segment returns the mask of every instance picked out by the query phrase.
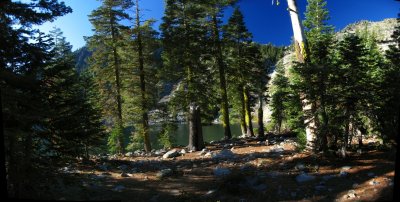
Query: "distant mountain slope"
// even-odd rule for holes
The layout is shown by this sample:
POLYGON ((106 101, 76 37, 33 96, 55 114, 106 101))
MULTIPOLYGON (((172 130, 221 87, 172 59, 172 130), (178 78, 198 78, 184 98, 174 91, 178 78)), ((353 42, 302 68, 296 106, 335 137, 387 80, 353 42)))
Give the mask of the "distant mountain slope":
MULTIPOLYGON (((359 34, 366 30, 368 34, 374 34, 378 42, 378 45, 382 51, 387 50, 389 45, 395 43, 391 38, 392 33, 397 25, 397 19, 393 18, 389 18, 381 21, 375 22, 368 21, 364 20, 347 25, 344 29, 341 30, 336 33, 336 38, 340 40, 344 37, 345 34, 354 33, 359 34)), ((288 48, 281 60, 279 60, 277 64, 280 63, 285 67, 285 76, 289 77, 289 81, 291 81, 290 77, 289 69, 292 65, 294 60, 296 59, 295 56, 294 51, 288 48)), ((264 122, 269 122, 271 119, 271 111, 268 105, 264 105, 264 122)), ((275 72, 272 72, 269 84, 269 90, 272 86, 271 82, 275 76, 275 72)), ((254 114, 254 117, 257 117, 257 114, 254 114)), ((259 106, 255 106, 256 110, 259 106)))
POLYGON ((393 18, 389 18, 381 21, 375 22, 368 21, 364 20, 354 23, 350 24, 336 34, 337 38, 340 39, 347 33, 358 33, 362 32, 366 30, 369 33, 367 34, 371 34, 375 35, 376 39, 378 40, 378 44, 382 50, 387 50, 389 45, 394 42, 391 38, 391 36, 397 24, 397 19, 393 18))
POLYGON ((87 62, 87 58, 91 56, 92 53, 88 49, 85 45, 84 47, 80 48, 74 52, 76 63, 75 65, 76 69, 79 73, 86 69, 88 66, 87 62))

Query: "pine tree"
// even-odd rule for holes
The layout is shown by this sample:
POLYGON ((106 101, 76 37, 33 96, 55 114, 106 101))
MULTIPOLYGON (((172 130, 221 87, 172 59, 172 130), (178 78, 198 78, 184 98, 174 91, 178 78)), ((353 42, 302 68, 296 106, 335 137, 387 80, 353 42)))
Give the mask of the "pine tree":
POLYGON ((201 128, 200 114, 204 114, 210 101, 197 95, 203 95, 212 97, 208 87, 210 83, 210 73, 203 60, 207 52, 207 37, 205 4, 201 1, 171 0, 167 0, 165 12, 161 26, 163 47, 164 49, 163 56, 164 68, 174 72, 173 78, 183 78, 179 90, 171 103, 176 103, 176 107, 180 110, 188 112, 189 132, 189 149, 194 150, 201 150, 204 146, 201 128))
MULTIPOLYGON (((53 49, 51 50, 53 57, 48 62, 41 76, 43 81, 41 94, 48 109, 45 124, 45 130, 39 133, 48 144, 42 146, 47 146, 50 152, 54 152, 59 155, 72 157, 81 156, 88 157, 88 147, 92 145, 92 141, 96 142, 102 135, 102 129, 99 115, 90 103, 86 95, 87 85, 82 83, 75 68, 75 60, 72 51, 72 46, 65 40, 60 29, 56 28, 50 32, 50 37, 53 49)), ((84 82, 89 82, 86 78, 84 82)))
POLYGON ((367 72, 369 67, 365 63, 364 57, 365 58, 367 54, 366 49, 362 42, 361 38, 354 34, 350 34, 345 36, 343 40, 339 42, 335 55, 334 65, 336 66, 335 73, 331 75, 331 81, 335 92, 333 96, 336 101, 335 107, 338 111, 342 112, 340 116, 342 125, 344 128, 344 135, 342 139, 342 149, 344 156, 349 143, 349 137, 352 132, 352 126, 359 120, 358 112, 362 110, 362 104, 368 94, 368 89, 366 89, 368 80, 367 72))
POLYGON ((327 24, 329 17, 329 13, 326 7, 327 3, 323 0, 308 0, 305 16, 305 19, 303 23, 305 28, 305 34, 308 40, 308 59, 305 64, 299 64, 295 70, 302 78, 298 84, 299 86, 299 90, 303 92, 308 103, 307 104, 311 106, 309 111, 304 111, 307 119, 312 120, 315 124, 316 139, 314 143, 315 149, 320 149, 327 150, 327 140, 329 117, 327 110, 329 100, 331 100, 327 92, 328 85, 327 80, 329 74, 331 61, 329 59, 329 53, 333 43, 333 27, 327 24))
POLYGON ((385 56, 388 62, 385 70, 383 74, 382 82, 378 88, 386 90, 380 92, 379 96, 381 101, 380 106, 376 112, 378 115, 378 121, 380 126, 380 130, 383 136, 383 139, 385 143, 390 140, 394 140, 397 136, 397 144, 400 133, 400 106, 398 100, 400 100, 400 93, 398 89, 400 89, 400 82, 399 84, 400 76, 400 13, 397 19, 397 25, 392 35, 392 39, 394 43, 390 45, 388 50, 386 52, 385 56))
POLYGON ((242 131, 242 135, 254 136, 254 134, 252 129, 250 105, 249 83, 247 79, 250 77, 248 72, 246 68, 242 68, 246 65, 246 57, 244 57, 246 52, 246 48, 248 48, 251 42, 252 37, 245 26, 243 14, 240 11, 238 7, 236 7, 232 15, 228 20, 228 24, 223 27, 224 31, 223 36, 224 43, 226 44, 225 53, 226 51, 228 65, 231 70, 228 74, 228 79, 229 83, 236 84, 231 86, 232 94, 234 94, 234 100, 238 100, 240 103, 234 102, 233 104, 238 111, 239 111, 240 123, 242 131))
POLYGON ((132 120, 135 127, 135 131, 133 136, 131 145, 132 149, 139 143, 138 140, 143 140, 145 152, 150 152, 151 150, 149 122, 149 111, 155 107, 157 98, 157 84, 158 80, 157 71, 158 66, 156 59, 156 52, 160 46, 159 41, 157 38, 158 33, 152 28, 155 20, 147 20, 143 22, 141 15, 141 10, 139 6, 139 1, 137 0, 135 3, 134 25, 127 36, 127 48, 123 55, 126 68, 131 70, 132 73, 123 77, 130 84, 125 97, 126 105, 132 105, 127 107, 127 120, 132 120))
POLYGON ((9 196, 20 197, 26 197, 33 193, 29 192, 28 189, 34 187, 31 183, 34 168, 38 163, 37 159, 39 145, 35 145, 35 141, 38 137, 36 132, 41 128, 43 119, 46 115, 46 109, 42 102, 40 95, 40 87, 41 85, 40 74, 43 70, 45 63, 51 57, 48 52, 49 46, 44 40, 43 34, 36 30, 32 29, 32 25, 39 25, 71 12, 72 10, 63 3, 56 1, 45 0, 38 2, 24 3, 7 0, 1 2, 0 17, 0 42, 0 97, 2 105, 2 113, 4 136, 4 140, 8 180, 8 192, 9 196))
POLYGON ((129 20, 129 15, 123 11, 133 5, 130 1, 120 0, 104 0, 99 8, 95 10, 89 15, 89 19, 94 27, 95 34, 88 38, 89 48, 94 52, 90 59, 90 69, 95 75, 95 81, 101 95, 101 101, 105 116, 108 121, 113 127, 109 144, 112 152, 120 153, 124 153, 124 147, 123 130, 124 126, 123 115, 123 109, 122 90, 124 87, 121 77, 123 69, 121 69, 121 56, 120 51, 123 44, 123 32, 127 31, 128 27, 121 24, 121 21, 125 20, 129 20))
POLYGON ((268 103, 268 94, 266 97, 266 91, 270 91, 267 89, 267 85, 270 79, 270 74, 276 67, 278 60, 280 60, 283 55, 284 48, 275 46, 271 44, 270 44, 260 46, 260 51, 262 55, 263 63, 258 70, 256 74, 257 81, 256 89, 259 103, 258 114, 258 135, 260 136, 264 135, 263 111, 263 103, 268 103))
POLYGON ((285 105, 288 101, 289 95, 289 81, 285 74, 284 66, 282 64, 278 64, 276 67, 275 72, 275 76, 272 81, 273 88, 271 90, 271 101, 270 105, 272 112, 271 116, 272 116, 275 125, 275 129, 279 134, 281 131, 282 125, 284 121, 288 118, 285 112, 285 105))
POLYGON ((208 6, 210 19, 210 28, 212 35, 212 52, 215 59, 215 66, 218 71, 219 87, 220 105, 220 109, 222 116, 222 123, 224 130, 224 135, 225 139, 230 139, 232 136, 230 127, 229 112, 229 106, 227 92, 226 75, 226 71, 227 67, 223 55, 223 46, 222 41, 220 37, 220 33, 222 32, 221 20, 223 9, 230 4, 234 3, 233 1, 221 0, 213 0, 215 1, 210 1, 208 6))

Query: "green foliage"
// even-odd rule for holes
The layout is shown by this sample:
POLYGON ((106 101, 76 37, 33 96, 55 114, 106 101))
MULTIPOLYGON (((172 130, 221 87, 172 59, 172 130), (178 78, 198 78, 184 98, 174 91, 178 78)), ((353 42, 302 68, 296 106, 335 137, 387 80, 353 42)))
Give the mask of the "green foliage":
POLYGON ((304 129, 298 129, 297 131, 296 129, 297 135, 296 140, 297 144, 297 148, 299 151, 303 151, 306 147, 307 141, 306 137, 306 133, 304 129))
POLYGON ((116 125, 112 130, 109 135, 107 144, 108 146, 109 152, 113 154, 120 153, 121 150, 119 142, 124 135, 124 129, 118 125, 116 125))
POLYGON ((159 138, 158 140, 159 144, 163 146, 163 148, 168 149, 172 147, 175 141, 173 134, 177 130, 177 126, 176 124, 168 123, 167 124, 163 124, 162 127, 161 131, 159 134, 159 138))
POLYGON ((35 193, 35 188, 32 182, 35 171, 35 167, 42 162, 41 159, 46 158, 43 153, 40 153, 41 143, 43 139, 39 133, 46 129, 46 125, 45 120, 48 115, 47 111, 48 106, 42 102, 47 98, 42 96, 43 85, 42 74, 49 60, 53 57, 50 50, 51 46, 45 36, 33 27, 55 19, 60 16, 70 13, 72 9, 64 4, 54 0, 45 0, 27 3, 11 1, 1 1, 0 19, 0 92, 2 124, 2 130, 4 133, 5 161, 7 172, 8 196, 17 198, 24 197, 29 197, 35 193))

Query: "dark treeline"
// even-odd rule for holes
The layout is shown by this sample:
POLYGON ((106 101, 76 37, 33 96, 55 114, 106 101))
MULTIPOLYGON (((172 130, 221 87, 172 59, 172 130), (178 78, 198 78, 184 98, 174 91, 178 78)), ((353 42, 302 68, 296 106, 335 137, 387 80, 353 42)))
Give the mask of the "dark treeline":
POLYGON ((157 137, 163 148, 172 148, 176 124, 182 116, 189 126, 189 150, 197 151, 204 148, 202 126, 218 119, 224 127, 224 139, 232 139, 231 124, 240 123, 243 137, 262 137, 268 132, 291 131, 297 133, 299 141, 304 148, 306 142, 304 121, 311 118, 315 123, 316 138, 313 144, 313 149, 326 151, 341 148, 344 154, 354 138, 358 138, 361 148, 362 137, 371 134, 378 134, 384 144, 393 143, 399 132, 400 101, 400 68, 399 64, 400 26, 395 27, 392 44, 386 52, 380 51, 375 36, 367 32, 348 34, 341 38, 336 38, 332 27, 326 23, 329 18, 325 0, 309 0, 304 25, 307 38, 307 58, 304 63, 283 64, 282 56, 294 50, 270 45, 261 45, 252 41, 252 35, 246 27, 243 16, 235 0, 166 0, 166 6, 159 33, 153 28, 154 19, 142 19, 142 9, 138 0, 103 0, 101 6, 88 15, 95 35, 86 37, 88 48, 80 51, 81 55, 74 55, 72 47, 64 38, 61 30, 56 28, 47 35, 32 27, 72 12, 71 8, 54 0, 33 1, 28 3, 7 0, 0 3, 0 72, 1 102, 8 188, 10 195, 22 197, 34 193, 34 180, 41 168, 54 166, 77 157, 85 159, 106 150, 113 154, 122 154, 139 149, 149 152, 153 149, 150 139, 150 123, 160 123, 162 128, 157 137), (272 111, 272 121, 264 126, 263 107, 268 105, 272 111), (222 21, 224 10, 230 7, 235 9, 225 25, 222 21), (311 107, 308 111, 303 111, 300 96, 304 96, 311 107), (258 130, 254 129, 252 120, 258 120, 258 130), (269 82, 271 72, 276 72, 273 80, 269 82), (258 116, 253 117, 256 108, 258 116))

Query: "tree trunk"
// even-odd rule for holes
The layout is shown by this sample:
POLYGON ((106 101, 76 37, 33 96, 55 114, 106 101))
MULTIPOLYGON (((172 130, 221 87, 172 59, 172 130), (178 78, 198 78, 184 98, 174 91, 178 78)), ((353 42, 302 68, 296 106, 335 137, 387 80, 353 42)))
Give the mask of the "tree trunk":
POLYGON ((194 103, 191 103, 189 107, 189 120, 188 118, 189 124, 189 143, 188 148, 189 150, 198 151, 202 150, 204 148, 204 144, 202 132, 201 118, 200 115, 200 107, 194 103))
POLYGON ((264 136, 264 132, 263 115, 263 95, 261 91, 259 94, 259 100, 258 117, 258 137, 262 137, 264 136))
MULTIPOLYGON (((287 0, 288 6, 289 11, 291 19, 292 27, 294 35, 294 44, 297 58, 299 62, 304 63, 307 59, 307 49, 305 36, 302 28, 296 2, 295 0, 287 0)), ((306 116, 304 120, 306 127, 306 135, 307 143, 308 147, 314 150, 315 148, 316 130, 315 117, 311 116, 306 116)), ((313 111, 312 106, 305 97, 303 93, 300 93, 300 97, 302 101, 302 107, 304 112, 309 111, 309 110, 313 111)))
POLYGON ((247 129, 246 134, 249 137, 253 137, 254 135, 252 123, 251 114, 250 101, 249 97, 249 92, 246 86, 245 88, 244 86, 243 91, 244 98, 245 114, 245 121, 247 129))
POLYGON ((231 139, 232 136, 231 133, 229 117, 228 102, 226 85, 226 81, 225 68, 222 55, 222 50, 220 38, 219 39, 220 34, 219 32, 217 19, 216 15, 212 15, 213 21, 214 41, 216 48, 216 55, 217 63, 219 74, 219 78, 220 82, 219 89, 221 96, 221 107, 222 119, 222 123, 224 130, 224 135, 225 139, 231 139))
POLYGON ((329 122, 327 113, 324 105, 320 107, 324 108, 323 109, 322 115, 323 123, 322 129, 320 136, 321 140, 321 144, 320 146, 322 150, 322 151, 326 152, 328 148, 328 140, 327 136, 328 130, 328 126, 329 122))
POLYGON ((148 113, 148 109, 146 105, 147 100, 146 99, 146 88, 145 79, 144 62, 142 38, 141 30, 140 29, 139 2, 140 1, 136 0, 136 26, 138 30, 137 37, 137 50, 139 58, 139 65, 140 83, 141 95, 142 119, 142 123, 144 142, 144 148, 146 152, 150 152, 151 150, 151 145, 149 136, 148 113))
POLYGON ((245 120, 246 115, 245 114, 245 106, 243 90, 242 91, 243 87, 241 85, 238 90, 239 90, 241 106, 240 113, 240 123, 242 135, 243 137, 246 136, 247 130, 247 128, 245 120))
MULTIPOLYGON (((116 47, 116 40, 114 23, 114 19, 115 18, 111 17, 111 31, 113 43, 112 52, 113 50, 113 59, 115 74, 115 78, 116 90, 117 96, 116 94, 117 106, 117 125, 119 128, 123 128, 122 111, 122 103, 121 90, 120 69, 118 55, 116 47)), ((117 139, 118 154, 119 153, 124 153, 123 135, 121 133, 117 139)))

